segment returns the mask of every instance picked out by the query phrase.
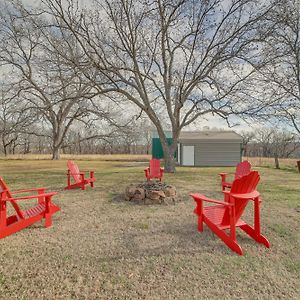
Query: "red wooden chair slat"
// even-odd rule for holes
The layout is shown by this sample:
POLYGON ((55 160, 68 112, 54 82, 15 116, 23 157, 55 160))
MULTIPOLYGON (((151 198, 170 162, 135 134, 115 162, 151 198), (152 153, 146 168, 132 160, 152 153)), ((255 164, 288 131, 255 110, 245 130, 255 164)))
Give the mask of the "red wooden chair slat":
POLYGON ((191 197, 196 201, 196 207, 194 212, 198 217, 198 230, 203 232, 203 222, 232 250, 241 255, 243 254, 242 249, 236 240, 236 227, 240 228, 258 242, 263 244, 269 248, 271 243, 261 234, 260 223, 260 211, 259 209, 261 201, 260 195, 256 190, 260 177, 257 171, 251 171, 248 175, 235 179, 233 183, 230 191, 224 191, 224 202, 207 198, 206 196, 199 194, 191 194, 191 197), (254 201, 254 228, 242 220, 241 218, 249 201, 254 201), (202 202, 208 202, 215 203, 215 205, 209 206, 204 206, 202 202), (228 234, 224 229, 230 229, 230 233, 228 234))
POLYGON ((75 162, 70 160, 67 163, 68 170, 69 170, 75 182, 77 183, 81 182, 80 170, 79 169, 77 165, 77 164, 73 163, 75 162))
MULTIPOLYGON (((251 170, 251 165, 249 161, 244 161, 237 164, 235 172, 233 175, 234 175, 234 179, 237 179, 249 174, 251 170)), ((223 192, 226 188, 231 188, 232 184, 232 182, 228 182, 226 177, 231 173, 227 173, 223 172, 218 174, 221 176, 221 184, 223 192)))
POLYGON ((85 172, 80 172, 80 171, 77 165, 74 161, 70 160, 67 163, 68 170, 67 171, 67 187, 65 187, 65 189, 69 189, 80 188, 85 191, 85 185, 91 184, 89 185, 93 188, 94 187, 94 183, 96 180, 94 176, 94 171, 90 171, 90 177, 88 178, 85 177, 85 172), (74 183, 71 183, 71 178, 73 178, 74 183))
POLYGON ((52 214, 53 214, 61 209, 52 202, 52 196, 56 195, 56 192, 45 192, 44 188, 31 189, 12 192, 10 190, 4 181, 2 177, 0 177, 0 239, 12 234, 22 229, 27 227, 40 220, 45 219, 45 227, 51 226, 52 222, 52 214), (17 202, 22 201, 30 200, 32 199, 37 199, 38 202, 36 206, 23 211, 17 202), (10 203, 17 213, 9 216, 8 215, 7 206, 10 203), (27 193, 29 192, 36 192, 36 194, 32 195, 21 196, 15 197, 14 194, 27 193))
POLYGON ((152 179, 158 179, 161 181, 163 176, 164 170, 164 169, 160 167, 160 160, 158 159, 151 159, 149 163, 149 167, 143 171, 145 171, 145 176, 148 181, 152 179))

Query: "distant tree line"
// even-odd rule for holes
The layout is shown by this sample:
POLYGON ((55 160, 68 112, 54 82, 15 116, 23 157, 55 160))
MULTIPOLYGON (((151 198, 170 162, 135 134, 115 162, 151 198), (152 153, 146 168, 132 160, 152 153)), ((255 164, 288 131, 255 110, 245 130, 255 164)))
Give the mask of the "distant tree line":
POLYGON ((274 128, 260 127, 253 131, 242 132, 241 134, 243 138, 243 156, 248 157, 269 157, 274 158, 275 167, 279 169, 280 167, 279 162, 279 158, 283 158, 300 157, 300 140, 298 135, 287 130, 282 130, 274 128))
MULTIPOLYGON (((146 126, 143 122, 139 122, 132 126, 126 126, 126 128, 119 128, 115 131, 108 134, 100 134, 100 127, 95 131, 80 128, 80 124, 76 124, 68 131, 60 148, 60 152, 64 154, 150 154, 151 150, 152 127, 146 126)), ((45 133, 51 129, 39 128, 32 124, 27 128, 22 128, 22 130, 15 130, 10 124, 6 124, 7 132, 2 126, 0 129, 1 142, 0 147, 0 152, 5 155, 14 154, 48 154, 53 152, 51 136, 45 133)))

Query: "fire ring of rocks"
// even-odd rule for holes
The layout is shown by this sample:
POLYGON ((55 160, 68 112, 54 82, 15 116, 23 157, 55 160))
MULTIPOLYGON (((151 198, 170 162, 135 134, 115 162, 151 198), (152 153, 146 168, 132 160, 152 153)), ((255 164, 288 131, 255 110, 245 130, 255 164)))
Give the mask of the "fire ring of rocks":
POLYGON ((153 181, 149 181, 136 185, 131 185, 125 188, 125 200, 130 201, 137 203, 144 204, 174 204, 178 201, 178 197, 177 192, 175 186, 169 185, 165 183, 161 182, 153 181))

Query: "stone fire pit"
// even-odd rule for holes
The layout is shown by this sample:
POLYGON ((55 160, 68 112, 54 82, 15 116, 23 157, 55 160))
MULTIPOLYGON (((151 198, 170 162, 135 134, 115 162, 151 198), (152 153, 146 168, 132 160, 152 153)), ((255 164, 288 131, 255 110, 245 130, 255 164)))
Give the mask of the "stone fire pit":
POLYGON ((165 183, 156 181, 149 181, 136 185, 131 185, 126 188, 125 193, 125 200, 143 204, 173 204, 178 201, 177 192, 175 186, 169 185, 165 183))

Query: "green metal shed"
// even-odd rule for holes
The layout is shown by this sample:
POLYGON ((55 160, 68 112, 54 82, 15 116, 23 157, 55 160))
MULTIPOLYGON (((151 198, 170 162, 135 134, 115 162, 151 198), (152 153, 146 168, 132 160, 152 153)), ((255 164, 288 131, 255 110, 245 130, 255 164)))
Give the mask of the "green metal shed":
MULTIPOLYGON (((160 139, 157 132, 153 132, 152 135, 152 157, 155 158, 159 159, 163 159, 164 157, 163 149, 161 144, 160 139)), ((172 143, 172 134, 170 131, 166 131, 165 134, 167 138, 167 141, 169 145, 172 143)), ((176 153, 175 156, 173 157, 176 157, 176 153)))

